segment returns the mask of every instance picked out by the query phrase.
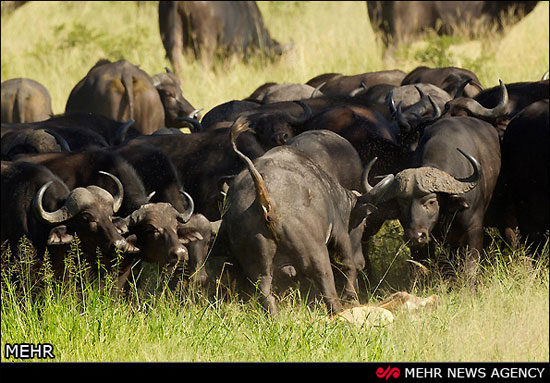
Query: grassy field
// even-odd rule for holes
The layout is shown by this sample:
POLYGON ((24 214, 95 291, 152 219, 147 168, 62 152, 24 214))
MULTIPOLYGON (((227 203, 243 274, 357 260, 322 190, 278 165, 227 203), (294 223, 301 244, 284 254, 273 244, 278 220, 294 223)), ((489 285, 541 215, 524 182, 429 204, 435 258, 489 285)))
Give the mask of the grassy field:
MULTIPOLYGON (((223 287, 212 297, 184 289, 171 293, 153 278, 153 290, 132 292, 128 298, 115 298, 107 287, 81 283, 77 273, 65 286, 50 280, 46 271, 40 288, 26 275, 18 285, 13 280, 10 268, 2 267, 1 345, 18 342, 53 344, 56 361, 549 361, 549 323, 548 246, 540 261, 532 263, 525 248, 514 252, 495 240, 488 250, 476 290, 456 280, 452 285, 433 275, 423 284, 410 283, 407 249, 402 249, 400 225, 389 222, 374 242, 374 261, 377 274, 384 278, 371 300, 375 301, 400 288, 420 296, 439 295, 438 307, 413 313, 398 312, 393 323, 379 327, 358 326, 327 317, 323 304, 306 304, 295 292, 281 298, 279 318, 269 320, 255 302, 243 302, 223 287)), ((456 65, 475 71, 486 88, 497 84, 500 77, 505 83, 538 80, 549 67, 549 2, 540 2, 532 13, 500 34, 489 30, 477 31, 478 38, 470 39, 461 33, 452 37, 427 36, 422 41, 384 53, 369 23, 365 2, 259 2, 259 6, 272 36, 282 43, 294 39, 295 49, 274 62, 257 57, 245 65, 235 59, 217 63, 213 70, 189 59, 184 62, 183 92, 191 103, 207 110, 224 101, 246 97, 263 82, 303 82, 326 71, 350 74, 397 68, 408 71, 419 65, 456 65)), ((30 2, 10 15, 2 15, 1 80, 24 76, 41 82, 51 91, 54 113, 62 113, 70 90, 99 58, 127 59, 151 74, 162 72, 168 65, 158 31, 156 2, 110 2, 30 2)))

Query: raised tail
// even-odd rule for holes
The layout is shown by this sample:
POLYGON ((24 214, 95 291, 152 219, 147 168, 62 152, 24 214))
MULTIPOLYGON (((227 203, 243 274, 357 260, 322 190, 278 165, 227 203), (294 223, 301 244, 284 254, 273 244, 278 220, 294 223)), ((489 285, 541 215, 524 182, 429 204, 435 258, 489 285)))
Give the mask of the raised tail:
POLYGON ((249 125, 250 123, 246 117, 241 116, 232 124, 230 134, 232 147, 234 151, 245 163, 254 183, 256 194, 256 199, 261 207, 266 224, 274 234, 276 233, 275 229, 276 217, 264 180, 259 172, 254 165, 251 159, 237 149, 236 138, 242 133, 250 129, 249 125))

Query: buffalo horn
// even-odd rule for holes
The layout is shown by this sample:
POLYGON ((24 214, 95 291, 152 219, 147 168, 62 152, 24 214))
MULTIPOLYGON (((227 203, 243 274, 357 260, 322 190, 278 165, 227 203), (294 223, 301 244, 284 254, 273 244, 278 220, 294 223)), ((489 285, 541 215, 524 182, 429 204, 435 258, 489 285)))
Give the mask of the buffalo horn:
POLYGON ((200 112, 205 108, 199 108, 194 110, 190 113, 189 113, 187 117, 199 120, 200 118, 200 112))
POLYGON ((46 212, 43 207, 42 200, 45 192, 54 181, 49 181, 42 186, 36 194, 33 200, 32 206, 36 214, 42 219, 46 222, 54 224, 63 222, 73 217, 77 213, 70 210, 66 203, 59 209, 53 212, 46 212))
POLYGON ((542 76, 541 81, 549 79, 550 73, 550 71, 548 71, 542 76))
POLYGON ((364 189, 367 193, 371 191, 374 188, 368 183, 368 178, 370 171, 377 160, 377 157, 374 157, 367 165, 364 170, 362 174, 362 182, 364 189))
POLYGON ((396 119, 400 128, 403 130, 410 131, 411 127, 408 121, 404 116, 402 110, 402 102, 399 102, 396 109, 396 119))
POLYGON ((434 112, 432 118, 431 116, 430 121, 432 121, 441 117, 441 110, 439 106, 436 102, 435 103, 430 95, 428 95, 428 99, 430 102, 432 106, 434 112))
POLYGON ((114 196, 113 211, 115 213, 119 210, 122 204, 124 192, 124 189, 122 184, 118 178, 112 174, 104 171, 99 171, 100 174, 102 174, 106 175, 112 179, 115 183, 117 186, 118 192, 116 196, 114 196))
POLYGON ((320 90, 326 83, 327 82, 323 82, 317 86, 313 91, 310 97, 310 98, 314 98, 317 97, 322 94, 320 91, 320 90))
POLYGON ((415 85, 414 86, 418 92, 420 97, 420 99, 422 99, 426 97, 425 93, 422 90, 419 86, 415 85))
POLYGON ((454 99, 456 99, 462 97, 463 92, 466 86, 474 80, 471 78, 469 78, 461 84, 457 90, 455 94, 454 99))
POLYGON ((490 109, 484 107, 475 100, 473 99, 465 99, 464 106, 473 116, 481 118, 496 118, 502 115, 506 110, 508 102, 508 94, 507 89, 503 82, 499 80, 501 91, 501 97, 499 102, 494 108, 490 109))
POLYGON ((193 131, 198 132, 203 130, 203 127, 200 121, 194 118, 193 118, 181 116, 179 117, 177 117, 176 120, 189 122, 188 123, 193 127, 193 131))
POLYGON ((393 174, 387 175, 383 180, 379 182, 373 187, 369 184, 368 179, 369 174, 372 167, 377 160, 377 157, 374 157, 367 165, 364 170, 362 176, 362 180, 364 188, 366 193, 359 197, 358 198, 358 203, 362 204, 365 203, 377 204, 381 198, 386 192, 390 186, 393 182, 394 178, 393 174))
POLYGON ((188 207, 185 212, 181 213, 180 213, 179 217, 180 217, 182 223, 187 223, 191 217, 194 211, 194 202, 192 198, 189 194, 184 191, 180 189, 179 191, 182 196, 187 199, 188 203, 188 207))
POLYGON ((290 114, 288 114, 288 118, 289 122, 293 125, 299 125, 303 124, 311 118, 313 114, 311 108, 305 103, 299 100, 295 101, 293 101, 302 107, 304 111, 303 115, 299 117, 295 117, 290 114))
POLYGON ((456 148, 472 165, 474 172, 471 176, 468 177, 463 179, 459 179, 455 177, 458 181, 466 183, 472 183, 477 184, 480 178, 481 174, 481 167, 479 163, 476 158, 459 148, 456 148))
POLYGON ((68 152, 70 153, 71 151, 70 147, 66 140, 60 135, 57 132, 50 130, 45 129, 44 131, 49 134, 53 136, 56 140, 63 150, 63 151, 68 152))
POLYGON ((134 119, 131 119, 122 125, 117 129, 116 137, 116 141, 119 145, 120 144, 125 141, 128 130, 130 127, 135 121, 134 119))
POLYGON ((397 109, 393 95, 393 89, 389 92, 388 97, 388 104, 390 112, 392 116, 396 114, 397 110, 397 109))
MULTIPOLYGON (((350 97, 354 97, 358 95, 359 93, 367 90, 367 86, 364 81, 361 81, 361 83, 359 87, 351 91, 349 94, 350 97)), ((324 83, 323 84, 324 86, 324 83)))

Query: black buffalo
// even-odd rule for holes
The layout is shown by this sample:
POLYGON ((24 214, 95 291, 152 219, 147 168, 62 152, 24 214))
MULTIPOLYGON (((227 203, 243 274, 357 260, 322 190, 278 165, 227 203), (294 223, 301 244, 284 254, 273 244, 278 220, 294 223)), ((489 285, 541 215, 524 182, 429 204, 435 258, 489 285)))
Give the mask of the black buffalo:
MULTIPOLYGON (((400 85, 406 74, 405 72, 395 69, 397 70, 389 70, 373 72, 369 72, 355 75, 338 75, 326 74, 317 77, 320 78, 326 78, 325 85, 320 84, 316 85, 323 94, 329 96, 344 96, 353 95, 356 90, 362 87, 367 88, 367 89, 375 85, 381 84, 400 85)), ((318 81, 315 78, 308 81, 308 85, 310 82, 315 83, 318 81)))
POLYGON ((141 179, 133 167, 118 154, 102 150, 93 150, 77 153, 49 153, 20 157, 18 161, 32 162, 46 167, 62 180, 71 189, 77 187, 85 187, 89 185, 97 185, 114 194, 117 188, 105 177, 98 174, 99 171, 106 171, 116 176, 124 186, 122 203, 119 214, 124 217, 130 214, 144 204, 149 202, 149 197, 146 193, 141 179))
POLYGON ((505 238, 511 245, 517 245, 519 239, 516 235, 517 228, 523 240, 532 245, 534 250, 542 251, 546 234, 550 228, 550 209, 548 195, 550 191, 549 174, 550 153, 549 102, 548 99, 532 103, 511 119, 504 134, 501 146, 502 154, 502 168, 493 203, 493 212, 496 216, 495 221, 491 223, 499 227, 505 238))
POLYGON ((2 241, 8 240, 14 252, 16 252, 18 241, 24 234, 32 243, 41 258, 47 246, 50 248, 51 259, 56 275, 61 277, 64 267, 63 260, 67 244, 72 240, 74 232, 80 238, 82 249, 89 262, 94 262, 98 246, 104 255, 112 254, 115 249, 132 253, 138 250, 121 236, 120 229, 113 221, 113 216, 121 206, 123 198, 123 187, 116 177, 108 173, 100 175, 116 185, 117 192, 112 194, 97 186, 79 187, 71 190, 56 176, 43 166, 24 162, 2 162, 2 241))
POLYGON ((459 1, 367 1, 368 15, 373 28, 381 30, 384 44, 389 45, 394 42, 399 43, 413 40, 429 29, 434 29, 440 34, 452 34, 456 26, 482 21, 495 22, 501 27, 501 15, 512 9, 516 16, 522 16, 534 9, 538 1, 471 1, 467 2, 459 1))
MULTIPOLYGON (((243 169, 244 165, 234 153, 228 140, 229 134, 229 128, 220 128, 197 133, 176 135, 140 136, 126 143, 128 150, 140 150, 143 144, 151 145, 160 150, 166 155, 175 167, 179 179, 184 190, 191 195, 195 203, 195 211, 206 216, 211 221, 216 221, 220 219, 220 210, 223 200, 219 190, 225 179, 229 179, 237 174, 243 169)), ((239 137, 239 146, 249 157, 254 158, 261 156, 267 150, 252 132, 246 132, 239 137)))
MULTIPOLYGON (((331 259, 339 264, 346 279, 344 298, 353 299, 357 296, 354 287, 357 271, 357 266, 353 257, 354 250, 350 238, 350 230, 358 225, 367 214, 367 203, 374 202, 385 189, 378 187, 359 197, 351 191, 345 189, 300 150, 287 145, 274 148, 253 162, 236 148, 235 140, 239 134, 248 128, 246 120, 239 118, 231 129, 231 140, 234 151, 248 166, 232 182, 227 195, 229 207, 223 218, 214 249, 216 255, 223 254, 237 261, 245 276, 254 283, 258 282, 262 305, 272 314, 276 313, 275 300, 271 290, 279 278, 293 277, 299 274, 312 279, 318 287, 330 312, 337 312, 343 309, 337 295, 331 263, 331 259)), ((380 184, 387 185, 391 177, 380 184)))
MULTIPOLYGON (((18 123, 2 124, 1 128, 2 140, 2 154, 4 159, 10 151, 10 148, 19 144, 14 140, 29 140, 22 138, 33 134, 32 132, 41 130, 48 133, 55 138, 59 145, 63 146, 63 151, 81 151, 89 149, 106 147, 119 144, 124 138, 124 134, 134 121, 130 120, 126 122, 118 122, 99 114, 89 113, 71 113, 67 114, 54 116, 44 121, 28 123, 18 123)), ((19 152, 34 153, 38 153, 50 151, 59 151, 51 148, 52 144, 48 144, 49 147, 40 148, 41 145, 29 142, 34 149, 25 151, 20 149, 19 152)))
POLYGON ((387 199, 395 199, 397 203, 397 214, 414 257, 418 259, 426 259, 431 236, 440 241, 444 241, 453 248, 467 248, 464 266, 468 276, 475 275, 478 261, 483 245, 483 231, 484 217, 489 205, 499 174, 501 162, 499 141, 497 131, 491 124, 473 117, 443 117, 426 128, 419 142, 410 167, 398 173, 395 177, 392 188, 386 195, 387 199))
POLYGON ((201 57, 210 62, 216 52, 225 55, 232 53, 247 53, 253 49, 261 49, 269 54, 279 55, 290 48, 292 44, 282 45, 273 39, 265 27, 258 7, 254 1, 159 1, 159 27, 162 41, 170 61, 177 75, 182 78, 182 56, 185 50, 191 51, 196 58, 201 57))
POLYGON ((429 68, 424 66, 420 66, 409 72, 403 80, 401 85, 405 85, 421 83, 427 83, 435 85, 446 92, 451 96, 455 97, 459 88, 465 97, 475 97, 483 88, 476 74, 466 69, 454 67, 429 68), (469 83, 465 81, 470 80, 469 83))

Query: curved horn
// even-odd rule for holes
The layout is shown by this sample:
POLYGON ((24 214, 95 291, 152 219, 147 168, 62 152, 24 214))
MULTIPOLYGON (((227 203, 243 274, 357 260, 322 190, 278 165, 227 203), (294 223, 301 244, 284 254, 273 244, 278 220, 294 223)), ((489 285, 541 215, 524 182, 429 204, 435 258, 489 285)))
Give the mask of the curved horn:
POLYGON ((314 98, 319 96, 323 94, 320 91, 320 90, 326 83, 326 81, 318 85, 313 91, 310 97, 310 98, 314 98))
POLYGON ((473 183, 475 188, 475 186, 481 177, 481 167, 479 163, 476 158, 465 152, 461 149, 460 148, 456 148, 472 165, 474 172, 472 175, 466 178, 462 179, 454 178, 458 181, 466 183, 473 183))
POLYGON ((361 81, 360 86, 357 88, 351 91, 349 94, 350 97, 354 97, 360 93, 360 92, 365 91, 368 89, 368 88, 364 81, 361 81))
POLYGON ((476 100, 468 98, 464 99, 464 108, 471 114, 476 117, 483 118, 489 118, 493 119, 498 117, 505 113, 507 108, 508 100, 508 92, 506 87, 503 82, 499 80, 501 92, 501 97, 499 102, 494 108, 490 109, 486 108, 476 101, 476 100))
POLYGON ((303 124, 307 121, 312 117, 313 113, 309 105, 299 100, 295 100, 297 101, 292 101, 298 104, 302 107, 304 111, 303 115, 299 117, 295 117, 288 113, 287 114, 289 122, 293 125, 299 125, 303 124))
POLYGON ((421 100, 422 99, 427 96, 425 94, 419 86, 415 85, 414 86, 415 88, 418 92, 421 100))
POLYGON ((393 94, 393 88, 388 94, 388 105, 391 115, 393 116, 396 114, 397 110, 393 94))
POLYGON ((401 130, 402 130, 407 132, 411 130, 411 127, 408 121, 404 116, 402 110, 402 102, 399 102, 399 103, 396 109, 396 119, 401 130))
POLYGON ((120 144, 126 140, 126 136, 129 128, 135 121, 134 119, 130 119, 125 123, 118 128, 116 134, 116 139, 115 137, 116 144, 120 144))
POLYGON ((471 78, 469 78, 461 84, 457 90, 453 99, 456 99, 462 97, 463 92, 466 86, 472 82, 474 80, 471 78))
POLYGON ((49 134, 53 136, 59 144, 63 151, 68 152, 70 153, 71 151, 70 147, 66 140, 60 135, 56 132, 51 130, 45 129, 44 131, 49 134))
MULTIPOLYGON (((377 157, 374 157, 367 165, 364 170, 362 176, 362 180, 363 186, 366 192, 362 196, 358 197, 357 202, 361 204, 368 203, 376 205, 386 193, 392 186, 395 178, 393 174, 386 175, 383 180, 379 182, 373 187, 369 184, 368 180, 368 176, 372 167, 377 160, 377 157)), ((391 199, 389 198, 385 198, 384 201, 391 199)))
POLYGON ((199 120, 200 116, 200 112, 205 109, 203 108, 199 108, 194 110, 190 113, 189 113, 187 117, 199 120))
POLYGON ((542 76, 541 81, 549 79, 550 75, 550 71, 548 71, 542 76))
POLYGON ((374 188, 368 183, 368 178, 370 171, 377 160, 377 157, 374 157, 367 165, 364 170, 362 174, 362 182, 364 189, 368 194, 374 188))
POLYGON ((202 131, 203 129, 201 122, 196 119, 188 117, 185 117, 181 116, 183 117, 178 117, 175 119, 180 121, 184 121, 188 122, 193 128, 192 131, 197 132, 202 131))
MULTIPOLYGON (((392 186, 394 182, 394 178, 395 178, 393 174, 390 174, 386 176, 385 175, 384 179, 377 183, 371 190, 360 197, 358 197, 357 202, 361 204, 368 203, 375 205, 379 203, 386 193, 392 186)), ((386 196, 385 200, 389 199, 386 196)))
POLYGON ((180 189, 179 191, 182 196, 187 199, 188 203, 188 207, 185 212, 181 213, 180 214, 179 216, 182 222, 183 223, 187 223, 191 217, 194 211, 194 202, 192 198, 189 194, 184 191, 180 189))
POLYGON ((440 118, 442 113, 440 108, 438 104, 432 99, 431 95, 428 95, 427 97, 431 104, 434 112, 432 116, 429 120, 430 121, 436 120, 436 119, 440 118))
POLYGON ((43 220, 49 223, 55 224, 63 222, 73 217, 77 212, 71 212, 66 203, 59 209, 53 212, 46 212, 43 207, 42 200, 45 192, 54 181, 48 181, 39 189, 34 198, 32 204, 33 209, 36 215, 43 220))
POLYGON ((118 178, 112 174, 104 171, 99 171, 100 174, 103 174, 108 176, 115 182, 117 186, 118 192, 116 196, 113 196, 114 200, 113 207, 113 212, 116 213, 120 208, 122 204, 124 192, 124 189, 122 184, 118 178))

